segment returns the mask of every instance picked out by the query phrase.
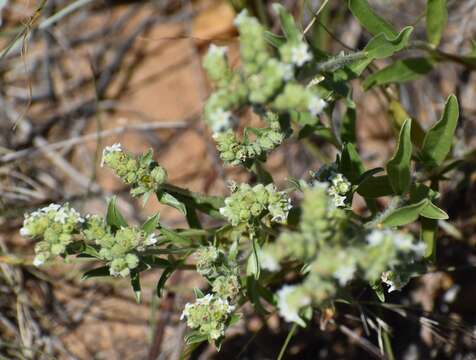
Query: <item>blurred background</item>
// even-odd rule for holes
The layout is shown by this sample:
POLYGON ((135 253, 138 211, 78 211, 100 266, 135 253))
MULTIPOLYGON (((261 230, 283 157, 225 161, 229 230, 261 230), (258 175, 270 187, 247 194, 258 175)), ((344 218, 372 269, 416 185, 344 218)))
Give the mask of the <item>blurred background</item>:
MULTIPOLYGON (((237 34, 233 24, 234 15, 245 7, 275 32, 280 30, 269 0, 157 0, 153 1, 31 0, 0 0, 1 18, 0 41, 0 359, 179 359, 184 349, 185 324, 178 319, 185 303, 193 297, 191 288, 205 285, 200 277, 183 272, 171 277, 162 300, 154 295, 160 271, 149 271, 143 275, 143 303, 136 304, 128 282, 117 279, 80 281, 81 273, 95 265, 77 259, 39 269, 31 265, 34 244, 18 235, 24 213, 53 202, 68 202, 83 212, 104 213, 106 197, 117 194, 120 209, 130 221, 138 223, 159 210, 163 224, 173 227, 185 226, 181 214, 150 199, 146 206, 130 197, 129 191, 111 172, 99 166, 102 147, 118 142, 136 154, 153 147, 156 160, 167 169, 171 183, 197 191, 221 195, 227 193, 226 180, 247 181, 250 175, 240 169, 222 167, 210 135, 201 118, 202 106, 211 89, 201 66, 201 59, 211 43, 229 47, 231 65, 239 65, 237 34)), ((475 165, 476 123, 476 68, 448 61, 425 76, 395 88, 406 111, 427 127, 439 118, 446 97, 453 92, 459 97, 462 114, 453 151, 457 154, 473 154, 445 183, 441 201, 451 220, 442 225, 438 245, 438 261, 431 273, 412 281, 405 291, 388 296, 388 307, 365 301, 371 294, 362 293, 360 311, 339 305, 334 314, 322 314, 314 326, 298 332, 291 341, 285 359, 357 359, 380 358, 376 330, 384 323, 389 329, 396 359, 476 359, 476 178, 475 165)), ((275 314, 262 319, 246 306, 242 320, 232 328, 219 353, 206 343, 188 356, 194 359, 276 359, 290 327, 275 314)), ((357 112, 358 144, 367 166, 380 166, 393 154, 394 134, 385 97, 377 89, 364 93, 358 80, 353 86, 357 112)), ((332 54, 362 49, 370 38, 348 11, 345 0, 329 0, 307 35, 310 44, 332 54)), ((270 157, 266 167, 283 187, 288 177, 308 177, 308 172, 335 158, 335 149, 316 136, 303 143, 291 138, 270 157)), ((449 22, 440 48, 443 52, 459 54, 474 52, 476 36, 476 0, 449 0, 449 22)), ((414 24, 416 38, 424 38, 425 0, 369 0, 374 9, 398 28, 414 24)), ((323 2, 318 0, 282 0, 304 29, 323 2)), ((242 125, 257 121, 246 111, 242 117, 242 125)))

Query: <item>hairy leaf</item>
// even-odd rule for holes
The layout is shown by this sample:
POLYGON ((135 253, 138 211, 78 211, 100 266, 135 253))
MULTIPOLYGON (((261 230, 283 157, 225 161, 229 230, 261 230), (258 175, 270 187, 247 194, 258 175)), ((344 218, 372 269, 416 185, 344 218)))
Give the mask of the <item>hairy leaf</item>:
POLYGON ((413 222, 417 220, 419 216, 422 209, 427 206, 428 202, 427 198, 422 200, 422 201, 404 206, 393 210, 387 214, 381 222, 385 226, 392 227, 396 227, 405 225, 413 222))
POLYGON ((107 224, 116 229, 120 229, 118 228, 129 226, 120 212, 117 208, 116 203, 116 197, 113 197, 108 200, 106 219, 107 224))
POLYGON ((447 19, 448 17, 446 0, 427 0, 426 17, 426 31, 428 40, 432 45, 437 46, 439 45, 444 30, 447 23, 447 19))
POLYGON ((394 155, 387 165, 387 172, 389 176, 390 183, 395 193, 400 195, 405 193, 409 188, 411 181, 411 157, 412 153, 411 132, 411 119, 407 119, 401 129, 396 149, 394 155))
POLYGON ((432 126, 428 131, 424 139, 421 154, 422 159, 424 164, 429 167, 432 167, 441 165, 447 156, 451 148, 459 116, 459 108, 457 100, 454 95, 450 95, 447 100, 444 111, 439 121, 432 126))
POLYGON ((401 83, 414 80, 430 72, 433 68, 433 63, 428 58, 420 57, 413 58, 409 58, 396 61, 390 65, 368 76, 363 83, 364 90, 367 90, 375 86, 379 86, 394 83, 401 83))
POLYGON ((348 6, 353 15, 356 17, 360 24, 372 34, 375 35, 382 33, 389 37, 395 37, 397 33, 391 24, 375 13, 366 0, 348 0, 348 6))

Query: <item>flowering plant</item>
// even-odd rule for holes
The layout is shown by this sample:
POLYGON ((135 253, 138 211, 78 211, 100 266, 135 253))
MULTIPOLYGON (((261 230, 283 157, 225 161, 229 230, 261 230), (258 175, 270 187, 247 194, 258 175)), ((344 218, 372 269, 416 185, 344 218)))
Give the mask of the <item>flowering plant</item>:
MULTIPOLYGON (((118 210, 114 198, 109 201, 106 216, 81 215, 68 205, 51 205, 26 216, 21 234, 37 240, 35 265, 41 265, 56 256, 78 255, 102 262, 102 266, 85 273, 83 277, 106 276, 130 277, 132 287, 140 300, 140 273, 156 267, 164 269, 157 288, 159 296, 169 276, 175 271, 191 265, 209 284, 206 294, 196 288, 196 300, 183 308, 182 317, 192 330, 186 338, 189 345, 207 340, 219 346, 225 335, 226 329, 238 320, 240 308, 250 301, 258 312, 277 311, 284 320, 306 327, 316 312, 332 309, 338 299, 348 297, 350 284, 372 287, 380 301, 385 301, 385 293, 402 289, 411 278, 424 273, 428 264, 435 259, 437 223, 449 217, 438 205, 438 184, 452 167, 452 160, 447 161, 458 118, 458 103, 454 96, 449 96, 440 120, 425 132, 416 121, 409 118, 396 99, 392 99, 394 108, 400 106, 392 115, 398 133, 394 155, 383 167, 366 169, 360 157, 356 143, 355 108, 349 81, 364 76, 364 72, 374 60, 385 58, 405 49, 409 44, 412 27, 406 27, 399 34, 372 12, 362 15, 360 7, 350 0, 349 5, 357 18, 375 34, 363 51, 333 56, 311 46, 284 7, 276 4, 274 8, 281 21, 283 37, 268 32, 262 24, 245 10, 234 20, 240 36, 241 66, 235 70, 229 65, 226 48, 211 45, 204 59, 204 67, 215 87, 204 108, 204 118, 211 131, 221 158, 226 165, 243 167, 255 175, 255 183, 230 183, 230 193, 226 198, 195 193, 168 183, 166 170, 153 160, 152 150, 136 157, 117 144, 104 149, 102 165, 111 169, 130 187, 132 196, 156 196, 160 202, 178 209, 186 218, 190 229, 171 229, 163 226, 157 213, 139 227, 129 225, 118 210), (278 187, 265 168, 266 156, 289 138, 304 139, 316 134, 337 148, 338 156, 334 162, 310 171, 308 178, 292 179, 287 187, 278 187), (237 130, 239 111, 248 107, 263 120, 263 127, 245 127, 241 135, 237 130), (338 128, 325 123, 339 103, 348 108, 338 128), (354 211, 353 200, 359 196, 367 205, 367 214, 354 211), (204 230, 201 223, 201 215, 215 219, 219 225, 204 230), (389 198, 388 205, 381 211, 377 205, 377 198, 389 198), (420 231, 419 237, 405 225, 416 222, 420 231)), ((371 74, 364 82, 366 88, 385 85, 393 73, 389 69, 371 74)))

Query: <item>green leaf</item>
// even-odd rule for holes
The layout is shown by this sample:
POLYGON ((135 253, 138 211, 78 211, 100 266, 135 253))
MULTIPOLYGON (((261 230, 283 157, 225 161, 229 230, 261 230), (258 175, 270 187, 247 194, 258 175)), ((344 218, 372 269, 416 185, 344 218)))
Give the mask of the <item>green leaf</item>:
POLYGON ((268 313, 264 308, 260 300, 260 297, 258 289, 258 283, 256 279, 252 276, 247 276, 246 280, 247 292, 248 295, 257 313, 261 314, 263 315, 268 313))
POLYGON ((185 237, 181 235, 175 231, 162 227, 160 230, 161 234, 165 236, 171 243, 175 245, 179 245, 190 246, 192 242, 192 241, 185 237))
POLYGON ((136 271, 132 271, 134 272, 131 272, 131 285, 133 289, 135 296, 136 302, 139 303, 140 303, 141 299, 141 290, 140 277, 140 273, 136 271))
POLYGON ((158 212, 156 215, 152 216, 149 218, 147 220, 142 226, 142 230, 148 235, 155 231, 157 228, 159 224, 160 215, 158 212))
POLYGON ((361 175, 365 170, 362 162, 358 153, 353 144, 349 143, 344 145, 341 156, 341 159, 339 163, 339 170, 352 184, 356 184, 361 175))
POLYGON ((127 227, 128 225, 124 218, 117 208, 116 203, 116 197, 113 197, 108 200, 106 219, 107 224, 116 229, 118 229, 122 227, 127 227))
POLYGON ((171 195, 179 202, 186 205, 187 207, 198 210, 214 218, 223 219, 223 216, 219 213, 219 209, 224 206, 224 200, 222 197, 214 196, 210 196, 194 192, 168 184, 164 184, 162 187, 164 191, 171 195))
POLYGON ((354 107, 348 107, 347 110, 342 119, 341 128, 341 141, 344 143, 356 143, 356 111, 354 107))
POLYGON ((164 191, 158 191, 157 194, 158 201, 163 204, 170 206, 180 211, 182 214, 187 215, 187 213, 186 206, 174 196, 164 191))
POLYGON ((394 83, 401 83, 414 80, 430 72, 433 68, 433 63, 428 58, 420 57, 413 58, 409 58, 395 61, 390 65, 368 76, 362 84, 365 90, 367 90, 375 86, 379 86, 394 83))
POLYGON ((381 224, 388 227, 396 227, 405 225, 413 222, 417 220, 419 216, 422 209, 427 206, 429 201, 427 199, 423 199, 422 201, 404 206, 391 211, 382 219, 381 224))
POLYGON ((356 191, 362 196, 366 198, 376 198, 385 196, 389 196, 394 194, 388 175, 381 176, 371 177, 365 179, 358 187, 356 191))
POLYGON ((436 261, 436 238, 438 226, 438 221, 434 219, 422 218, 421 221, 421 226, 420 239, 426 243, 426 249, 425 258, 431 261, 436 261))
POLYGON ((443 210, 429 201, 428 200, 428 205, 424 208, 421 210, 420 215, 423 217, 431 219, 440 220, 447 220, 449 217, 447 213, 443 210))
POLYGON ((201 334, 198 330, 194 330, 192 331, 186 335, 185 334, 184 340, 187 345, 189 345, 203 342, 204 341, 208 340, 208 335, 204 334, 201 334))
POLYGON ((447 156, 451 148, 459 116, 459 108, 457 99, 454 95, 450 95, 447 100, 444 111, 439 121, 434 124, 428 131, 424 139, 421 152, 421 157, 424 164, 428 167, 440 166, 447 156))
POLYGON ((157 296, 160 298, 162 295, 163 289, 167 281, 173 273, 175 270, 175 266, 171 266, 163 270, 162 274, 157 284, 156 291, 157 296))
POLYGON ((239 314, 232 314, 228 322, 228 326, 232 326, 238 323, 241 318, 241 315, 239 314))
POLYGON ((428 40, 433 46, 438 46, 441 40, 443 32, 447 23, 448 16, 446 4, 446 0, 427 0, 426 17, 426 31, 428 40))
POLYGON ((273 46, 277 48, 278 48, 286 43, 286 38, 282 36, 279 36, 269 31, 267 31, 264 33, 264 37, 267 42, 273 46))
POLYGON ((272 6, 274 11, 278 14, 283 32, 288 41, 295 42, 300 41, 302 37, 302 33, 296 25, 294 18, 286 9, 284 6, 278 3, 274 3, 272 6))
POLYGON ((401 128, 398 143, 393 157, 387 164, 387 172, 389 176, 390 183, 395 193, 399 195, 406 193, 409 188, 411 181, 411 170, 410 165, 412 152, 411 133, 411 119, 407 119, 401 128))
POLYGON ((248 259, 247 268, 247 275, 253 275, 255 279, 258 279, 260 275, 260 268, 261 270, 260 261, 261 249, 258 242, 257 238, 253 237, 252 242, 252 252, 250 255, 248 259))
POLYGON ((110 276, 109 267, 107 266, 103 266, 101 267, 95 268, 86 272, 82 275, 81 280, 86 280, 95 277, 105 277, 110 276))
MULTIPOLYGON (((409 39, 414 27, 408 26, 400 30, 402 31, 395 36, 389 37, 383 33, 380 34, 371 39, 364 49, 367 54, 366 59, 357 61, 348 67, 348 68, 354 77, 359 76, 373 60, 386 58, 403 49, 408 46, 409 39)), ((345 79, 350 79, 353 77, 345 74, 345 79)))
POLYGON ((371 286, 374 292, 378 298, 381 302, 385 302, 385 293, 382 284, 380 280, 379 280, 372 284, 371 285, 371 286))
POLYGON ((375 13, 366 0, 348 0, 348 6, 353 15, 356 17, 360 24, 372 34, 375 35, 382 33, 389 37, 395 37, 397 33, 391 24, 385 20, 375 13))
POLYGON ((147 256, 142 256, 142 259, 146 265, 150 268, 166 268, 172 266, 171 262, 165 259, 161 258, 157 256, 150 256, 145 255, 147 256))

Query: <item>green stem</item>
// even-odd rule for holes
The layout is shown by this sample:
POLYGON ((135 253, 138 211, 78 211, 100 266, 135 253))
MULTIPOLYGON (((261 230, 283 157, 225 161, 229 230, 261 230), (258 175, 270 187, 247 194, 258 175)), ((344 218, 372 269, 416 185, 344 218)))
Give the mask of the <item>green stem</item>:
POLYGON ((298 324, 294 323, 289 333, 288 334, 284 343, 277 358, 277 360, 282 360, 288 346, 291 339, 294 335, 297 329, 298 324))

